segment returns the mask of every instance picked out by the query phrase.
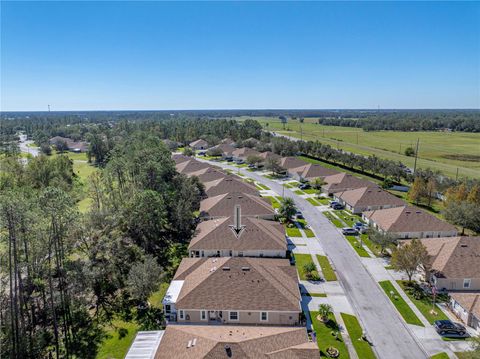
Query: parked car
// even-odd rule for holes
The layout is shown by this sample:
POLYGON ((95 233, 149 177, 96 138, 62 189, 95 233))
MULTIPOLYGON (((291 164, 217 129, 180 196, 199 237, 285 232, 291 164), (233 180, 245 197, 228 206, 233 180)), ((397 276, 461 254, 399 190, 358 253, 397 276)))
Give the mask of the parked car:
POLYGON ((339 204, 339 202, 335 201, 331 201, 329 204, 330 207, 332 207, 337 204, 339 204))
POLYGON ((358 230, 361 234, 367 233, 368 230, 368 226, 365 224, 361 222, 356 222, 353 227, 358 230))
POLYGON ((354 228, 344 227, 346 228, 342 228, 342 234, 347 235, 358 235, 358 230, 354 228))
POLYGON ((338 203, 335 204, 331 207, 335 210, 340 210, 344 209, 344 206, 338 203))
POLYGON ((206 154, 206 152, 204 151, 198 152, 198 155, 201 156, 205 156, 206 154))
POLYGON ((256 168, 256 165, 254 164, 250 164, 249 163, 248 168, 256 168))
POLYGON ((311 187, 312 186, 308 183, 302 183, 298 185, 299 188, 303 190, 306 189, 310 189, 311 187))
POLYGON ((301 211, 297 211, 295 216, 297 220, 298 219, 304 219, 304 217, 301 211))
POLYGON ((237 164, 244 164, 245 163, 243 159, 239 159, 234 162, 237 164))
POLYGON ((438 333, 443 336, 465 336, 466 332, 467 332, 465 327, 461 324, 453 322, 449 320, 438 320, 434 322, 434 326, 437 332, 438 333))

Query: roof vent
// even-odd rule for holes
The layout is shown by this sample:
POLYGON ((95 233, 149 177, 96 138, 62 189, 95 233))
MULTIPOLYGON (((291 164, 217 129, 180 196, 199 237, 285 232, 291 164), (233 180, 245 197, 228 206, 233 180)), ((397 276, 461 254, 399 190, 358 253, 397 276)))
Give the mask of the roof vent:
POLYGON ((229 345, 225 345, 225 348, 224 346, 227 355, 228 357, 232 357, 232 351, 229 345))
POLYGON ((250 269, 250 267, 242 267, 241 270, 244 271, 249 271, 250 269))
POLYGON ((409 214, 411 213, 411 211, 407 211, 404 213, 409 214))
POLYGON ((464 248, 467 248, 469 246, 466 244, 461 244, 460 246, 464 248))
POLYGON ((190 348, 192 346, 192 342, 190 339, 187 344, 187 348, 190 348))
POLYGON ((192 346, 195 346, 197 341, 197 338, 194 338, 192 342, 192 346))
POLYGON ((222 270, 225 271, 230 271, 230 267, 223 267, 222 270))
POLYGON ((416 214, 420 214, 422 212, 420 211, 416 211, 416 214))

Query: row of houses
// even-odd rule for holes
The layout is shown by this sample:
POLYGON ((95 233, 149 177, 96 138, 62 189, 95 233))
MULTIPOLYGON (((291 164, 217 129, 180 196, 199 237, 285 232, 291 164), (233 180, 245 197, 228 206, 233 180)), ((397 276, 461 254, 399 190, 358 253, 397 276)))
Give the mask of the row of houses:
MULTIPOLYGON (((144 358, 310 358, 319 358, 318 346, 309 339, 300 303, 301 299, 297 271, 287 258, 287 242, 283 226, 275 220, 275 213, 269 201, 262 197, 255 186, 218 168, 182 155, 173 155, 177 171, 187 176, 197 176, 204 185, 206 198, 201 201, 198 225, 188 247, 188 257, 182 260, 172 280, 162 301, 167 328, 163 331, 139 332, 126 357, 135 359, 140 354, 144 358), (241 209, 240 223, 235 215, 241 209)), ((202 142, 191 146, 204 147, 202 142)))

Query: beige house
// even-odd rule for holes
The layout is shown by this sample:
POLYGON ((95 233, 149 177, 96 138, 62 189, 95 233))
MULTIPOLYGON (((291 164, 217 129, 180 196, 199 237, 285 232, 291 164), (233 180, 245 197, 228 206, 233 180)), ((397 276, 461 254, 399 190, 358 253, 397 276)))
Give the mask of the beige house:
POLYGON ((205 150, 209 148, 209 144, 205 140, 201 139, 194 141, 189 144, 189 148, 190 147, 196 150, 205 150))
POLYGON ((334 193, 333 196, 334 200, 335 200, 343 205, 354 214, 360 214, 363 212, 396 207, 405 206, 405 202, 397 197, 377 187, 363 187, 361 188, 334 193))
POLYGON ((319 359, 319 350, 316 343, 309 341, 305 328, 294 327, 252 326, 212 326, 190 325, 169 325, 164 332, 158 342, 154 359, 218 359, 222 358, 283 359, 319 359))
POLYGON ((361 179, 350 174, 343 173, 336 174, 324 177, 324 181, 326 184, 322 186, 322 191, 328 195, 332 195, 335 193, 366 187, 372 188, 373 187, 378 187, 375 183, 365 180, 361 179))
POLYGON ((205 163, 201 162, 194 159, 189 159, 191 160, 181 162, 175 165, 177 172, 187 175, 190 173, 199 172, 197 171, 211 167, 213 167, 205 163))
POLYGON ((400 239, 446 237, 452 237, 457 235, 457 231, 454 226, 437 218, 414 206, 399 207, 369 211, 364 212, 362 216, 365 221, 371 226, 383 232, 387 232, 393 234, 396 238, 400 239))
POLYGON ((292 176, 294 178, 301 181, 302 180, 310 181, 316 178, 324 178, 328 176, 332 176, 340 173, 335 170, 321 166, 320 164, 316 164, 308 163, 308 164, 289 170, 289 172, 292 176))
POLYGON ((449 237, 447 238, 425 238, 420 240, 427 250, 429 255, 429 259, 426 268, 425 279, 440 289, 468 291, 471 290, 480 290, 480 237, 449 237))
POLYGON ((297 272, 287 259, 254 258, 238 257, 221 257, 217 258, 184 258, 179 266, 163 300, 165 316, 169 322, 205 324, 242 324, 295 326, 302 325, 301 316, 300 296, 297 272))
POLYGON ((227 174, 218 168, 214 167, 206 167, 208 168, 203 168, 197 171, 186 174, 190 177, 192 176, 196 176, 199 178, 200 182, 205 183, 217 180, 223 178, 227 176, 227 174))
POLYGON ((286 258, 287 246, 285 231, 282 225, 278 222, 258 219, 250 217, 244 217, 241 224, 245 226, 238 237, 232 229, 233 221, 233 217, 226 217, 202 222, 198 226, 196 232, 190 242, 188 249, 190 257, 234 257, 238 256, 243 257, 271 257, 286 258))
POLYGON ((480 292, 456 292, 450 293, 450 300, 449 307, 451 310, 462 322, 480 332, 480 292))
POLYGON ((290 173, 290 170, 296 168, 307 165, 308 163, 296 157, 282 157, 280 161, 280 166, 284 168, 290 173))
POLYGON ((275 219, 275 213, 269 200, 255 195, 240 193, 242 192, 233 192, 210 197, 200 202, 200 217, 205 220, 210 219, 214 219, 220 217, 224 217, 227 215, 233 215, 236 204, 241 206, 241 212, 243 217, 253 217, 271 220, 275 219))
POLYGON ((250 183, 243 181, 240 177, 232 175, 228 175, 224 177, 219 179, 204 183, 206 195, 210 197, 233 192, 239 192, 252 195, 259 196, 259 192, 255 186, 250 183))
POLYGON ((260 156, 260 152, 257 151, 253 149, 246 147, 242 147, 244 148, 239 148, 233 151, 232 153, 233 159, 238 160, 240 159, 245 160, 250 156, 260 156))
POLYGON ((280 161, 282 157, 281 156, 270 151, 266 151, 261 153, 260 153, 259 157, 261 157, 265 162, 267 159, 271 159, 280 161))
POLYGON ((232 154, 237 148, 230 144, 224 143, 223 143, 213 147, 220 149, 222 152, 222 157, 227 157, 232 156, 232 154))
POLYGON ((226 138, 222 140, 221 143, 222 144, 227 144, 233 146, 235 146, 235 141, 232 139, 230 138, 226 138))

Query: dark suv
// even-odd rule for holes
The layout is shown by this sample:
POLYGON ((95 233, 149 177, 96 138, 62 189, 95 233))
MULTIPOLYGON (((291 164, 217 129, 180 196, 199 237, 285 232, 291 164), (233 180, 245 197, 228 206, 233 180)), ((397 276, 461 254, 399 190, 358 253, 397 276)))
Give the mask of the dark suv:
POLYGON ((466 328, 462 325, 458 323, 455 323, 449 320, 438 320, 434 322, 434 326, 437 332, 438 333, 443 336, 452 336, 450 335, 459 336, 465 336, 466 332, 466 328))

